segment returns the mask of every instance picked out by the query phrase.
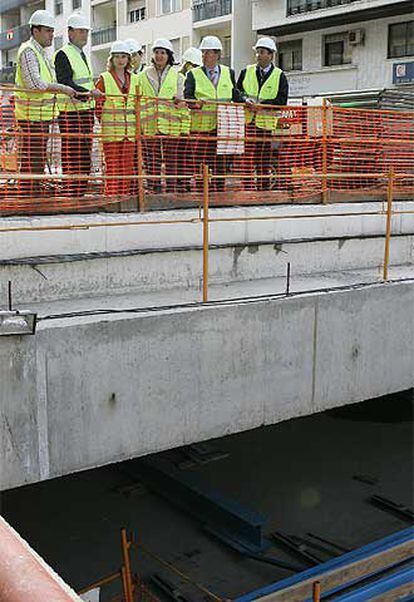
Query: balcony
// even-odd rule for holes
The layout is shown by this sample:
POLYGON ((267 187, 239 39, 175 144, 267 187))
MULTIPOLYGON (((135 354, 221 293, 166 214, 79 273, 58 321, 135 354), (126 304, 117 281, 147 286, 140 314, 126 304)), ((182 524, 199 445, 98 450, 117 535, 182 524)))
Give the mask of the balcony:
POLYGON ((5 83, 10 83, 14 82, 16 66, 12 66, 10 67, 5 67, 1 69, 0 70, 0 84, 5 83))
POLYGON ((27 0, 1 0, 0 5, 0 13, 4 13, 9 11, 13 9, 19 8, 22 6, 27 5, 27 0))
POLYGON ((193 5, 193 21, 196 22, 219 17, 231 14, 232 10, 232 0, 194 0, 193 5))
POLYGON ((306 13, 322 9, 344 5, 349 4, 359 0, 288 0, 287 5, 287 15, 290 16, 306 13))
POLYGON ((8 50, 14 48, 18 46, 22 43, 28 40, 30 36, 30 29, 28 25, 22 25, 24 26, 19 26, 0 33, 0 50, 8 50))
POLYGON ((104 44, 110 43, 116 40, 116 26, 110 26, 112 27, 101 28, 96 30, 92 32, 91 41, 92 46, 96 46, 104 44))

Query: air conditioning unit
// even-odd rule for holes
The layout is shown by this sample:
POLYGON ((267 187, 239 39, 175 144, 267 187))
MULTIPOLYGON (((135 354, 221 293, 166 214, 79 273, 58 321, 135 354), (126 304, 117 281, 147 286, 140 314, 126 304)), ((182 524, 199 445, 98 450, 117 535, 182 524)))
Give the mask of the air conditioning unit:
POLYGON ((348 34, 348 40, 350 45, 355 45, 364 44, 365 32, 363 29, 354 29, 356 30, 349 31, 348 34))

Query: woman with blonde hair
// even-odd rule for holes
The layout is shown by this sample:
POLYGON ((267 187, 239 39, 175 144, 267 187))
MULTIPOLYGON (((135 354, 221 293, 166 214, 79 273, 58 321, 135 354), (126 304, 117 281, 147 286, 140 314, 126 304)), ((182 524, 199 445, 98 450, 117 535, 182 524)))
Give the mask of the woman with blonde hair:
MULTIPOLYGON (((101 123, 103 147, 106 171, 106 176, 126 176, 135 174, 136 119, 135 114, 135 104, 138 82, 138 76, 130 72, 131 64, 131 57, 129 48, 124 42, 116 41, 112 45, 107 65, 107 71, 101 74, 95 87, 105 94, 104 98, 98 101, 96 110, 97 116, 101 123)), ((125 195, 131 195, 134 188, 134 180, 130 178, 119 179, 107 178, 105 182, 105 194, 112 196, 125 195)))

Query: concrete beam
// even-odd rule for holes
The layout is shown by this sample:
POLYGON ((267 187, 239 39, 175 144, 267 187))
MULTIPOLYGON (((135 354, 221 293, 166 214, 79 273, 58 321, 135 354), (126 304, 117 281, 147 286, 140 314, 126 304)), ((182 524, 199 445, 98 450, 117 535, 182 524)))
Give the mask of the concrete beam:
POLYGON ((286 298, 250 299, 242 303, 219 303, 215 305, 128 314, 66 318, 41 322, 35 337, 6 337, 0 348, 0 381, 7 384, 1 389, 2 433, 0 456, 0 488, 4 489, 178 446, 237 432, 414 387, 414 280, 318 294, 305 294, 286 298))

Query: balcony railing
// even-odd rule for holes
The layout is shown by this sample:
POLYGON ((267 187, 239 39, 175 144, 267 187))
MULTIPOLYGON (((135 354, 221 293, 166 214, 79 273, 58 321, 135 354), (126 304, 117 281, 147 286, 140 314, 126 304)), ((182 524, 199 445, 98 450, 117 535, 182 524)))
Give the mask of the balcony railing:
POLYGON ((0 83, 10 83, 14 82, 16 66, 11 66, 9 67, 5 67, 1 69, 0 70, 0 83))
POLYGON ((298 14, 301 14, 317 10, 333 7, 349 4, 358 0, 288 0, 287 5, 287 15, 290 16, 298 14))
POLYGON ((7 50, 18 46, 22 43, 28 40, 30 36, 30 29, 28 25, 21 26, 9 29, 0 33, 0 50, 7 50))
POLYGON ((1 0, 0 5, 0 13, 4 13, 22 6, 27 5, 27 0, 1 0))
POLYGON ((194 0, 193 5, 193 20, 194 22, 220 17, 226 15, 231 14, 232 10, 232 0, 194 0))
POLYGON ((108 43, 115 41, 116 37, 116 26, 111 26, 113 27, 108 27, 99 29, 92 32, 91 41, 92 46, 100 45, 108 43))

